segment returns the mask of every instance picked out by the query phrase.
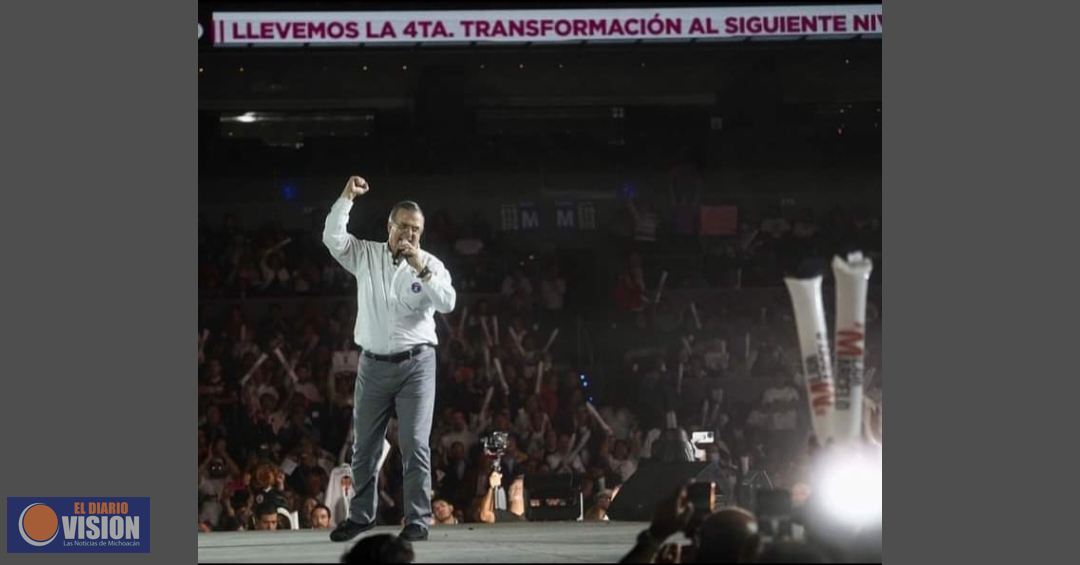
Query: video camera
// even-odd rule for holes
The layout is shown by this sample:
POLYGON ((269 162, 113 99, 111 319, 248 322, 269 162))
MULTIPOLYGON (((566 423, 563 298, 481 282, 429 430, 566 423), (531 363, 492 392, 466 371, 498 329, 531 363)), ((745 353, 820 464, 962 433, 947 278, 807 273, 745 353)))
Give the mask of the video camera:
POLYGON ((487 435, 482 438, 482 443, 485 455, 493 459, 493 470, 500 473, 501 459, 507 449, 509 433, 496 431, 487 435))

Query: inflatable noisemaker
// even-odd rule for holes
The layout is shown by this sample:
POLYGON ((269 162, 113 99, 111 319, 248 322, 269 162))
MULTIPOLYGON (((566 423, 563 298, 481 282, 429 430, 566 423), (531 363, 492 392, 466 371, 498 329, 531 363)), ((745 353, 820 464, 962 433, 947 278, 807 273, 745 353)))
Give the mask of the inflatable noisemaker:
POLYGON ((820 445, 824 445, 828 439, 832 438, 832 418, 834 410, 835 397, 823 303, 821 294, 822 278, 820 274, 809 278, 786 277, 785 282, 792 300, 803 370, 809 401, 813 430, 820 445))
POLYGON ((838 256, 833 259, 832 266, 836 283, 836 314, 835 337, 836 364, 835 385, 835 410, 833 416, 833 432, 837 441, 854 441, 859 438, 862 426, 862 407, 865 367, 864 363, 865 347, 865 322, 868 282, 873 266, 871 261, 860 253, 853 253, 848 255, 846 260, 838 256))

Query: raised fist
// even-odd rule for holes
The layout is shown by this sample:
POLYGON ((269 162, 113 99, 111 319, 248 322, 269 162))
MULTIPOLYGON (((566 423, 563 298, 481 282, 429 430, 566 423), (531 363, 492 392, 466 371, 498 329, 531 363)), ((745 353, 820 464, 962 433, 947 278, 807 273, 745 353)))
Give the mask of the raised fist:
POLYGON ((370 186, 364 178, 359 176, 351 176, 348 181, 342 195, 350 200, 357 196, 365 195, 370 190, 370 186))

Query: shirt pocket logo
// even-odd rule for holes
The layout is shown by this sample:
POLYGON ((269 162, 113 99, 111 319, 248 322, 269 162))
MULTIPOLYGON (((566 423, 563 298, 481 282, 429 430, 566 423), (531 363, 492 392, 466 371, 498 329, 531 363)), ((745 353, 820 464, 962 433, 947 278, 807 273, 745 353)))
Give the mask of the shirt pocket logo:
POLYGON ((418 282, 413 282, 410 287, 413 293, 417 293, 417 294, 421 292, 421 284, 418 282))

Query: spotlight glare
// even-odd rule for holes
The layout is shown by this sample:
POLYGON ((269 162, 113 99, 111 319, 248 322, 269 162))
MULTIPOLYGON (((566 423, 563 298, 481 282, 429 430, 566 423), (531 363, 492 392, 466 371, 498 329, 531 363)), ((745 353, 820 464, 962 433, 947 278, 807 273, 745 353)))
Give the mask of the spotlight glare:
POLYGON ((814 490, 815 496, 819 497, 823 508, 837 520, 851 526, 859 526, 880 523, 882 512, 882 465, 880 452, 869 452, 861 450, 844 450, 829 454, 822 462, 817 486, 814 490))

